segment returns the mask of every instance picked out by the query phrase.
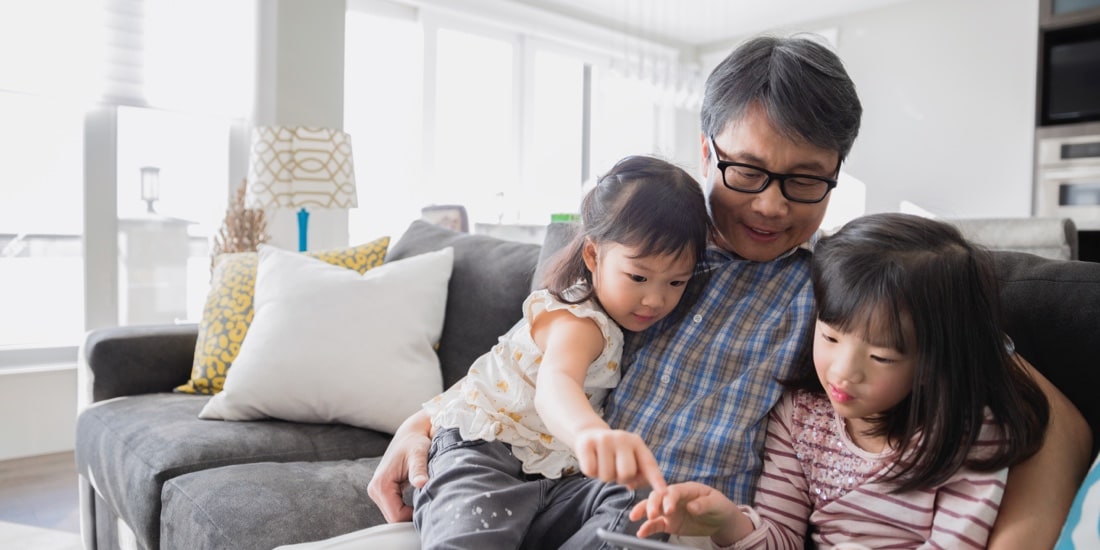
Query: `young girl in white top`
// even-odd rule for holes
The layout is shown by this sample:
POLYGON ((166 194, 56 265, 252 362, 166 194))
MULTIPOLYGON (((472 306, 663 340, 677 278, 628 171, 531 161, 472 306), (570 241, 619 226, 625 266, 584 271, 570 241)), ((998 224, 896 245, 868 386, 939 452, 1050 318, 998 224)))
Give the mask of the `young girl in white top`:
MULTIPOLYGON (((489 352, 475 361, 464 380, 424 405, 432 420, 433 440, 429 455, 429 482, 414 495, 414 521, 424 548, 518 548, 536 514, 542 519, 582 514, 581 510, 539 515, 541 495, 558 488, 557 479, 580 474, 629 486, 666 486, 653 454, 636 434, 614 430, 601 418, 603 399, 618 382, 624 331, 643 331, 675 311, 702 259, 712 229, 701 188, 686 171, 656 158, 636 156, 620 160, 581 201, 581 229, 575 240, 559 254, 546 279, 546 288, 532 293, 523 304, 523 317, 489 352)), ((596 501, 611 497, 603 493, 592 495, 596 501)))
POLYGON ((710 536, 714 547, 803 549, 807 531, 818 548, 984 548, 1002 496, 1008 467, 1038 450, 1048 418, 1048 405, 1039 388, 1017 361, 999 323, 999 297, 992 255, 967 241, 950 224, 902 214, 879 214, 856 219, 814 246, 812 276, 818 318, 813 341, 813 365, 803 366, 787 384, 791 389, 773 410, 768 423, 764 468, 752 507, 737 506, 718 491, 694 482, 657 490, 631 511, 632 520, 648 516, 638 535, 660 532, 710 536))

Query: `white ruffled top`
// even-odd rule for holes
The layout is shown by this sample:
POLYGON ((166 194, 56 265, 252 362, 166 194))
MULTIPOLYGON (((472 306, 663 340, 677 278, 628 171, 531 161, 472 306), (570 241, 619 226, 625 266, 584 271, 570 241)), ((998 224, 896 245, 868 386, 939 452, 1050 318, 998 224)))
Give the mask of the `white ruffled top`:
POLYGON ((543 354, 532 338, 530 328, 539 315, 549 311, 566 310, 581 318, 590 318, 596 322, 604 336, 605 344, 601 353, 588 367, 584 384, 585 393, 594 410, 602 416, 603 403, 610 389, 616 386, 620 378, 619 364, 623 345, 622 331, 593 300, 575 304, 566 304, 556 300, 546 289, 532 292, 524 302, 522 319, 504 335, 490 351, 476 360, 463 381, 423 405, 436 429, 458 428, 463 440, 499 440, 511 445, 513 454, 522 461, 524 472, 554 478, 578 472, 577 461, 570 448, 552 436, 535 409, 535 382, 543 354))

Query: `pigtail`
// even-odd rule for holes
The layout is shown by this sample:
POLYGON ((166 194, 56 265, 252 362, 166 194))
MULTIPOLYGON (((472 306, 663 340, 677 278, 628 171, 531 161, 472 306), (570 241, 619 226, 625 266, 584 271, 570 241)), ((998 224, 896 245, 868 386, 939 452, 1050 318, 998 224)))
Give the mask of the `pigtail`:
POLYGON ((592 283, 592 274, 584 262, 582 253, 585 240, 584 232, 579 232, 570 243, 552 256, 547 273, 544 279, 544 287, 558 300, 564 303, 575 304, 581 303, 592 298, 594 294, 594 289, 592 283), (575 287, 581 282, 580 292, 566 292, 571 288, 575 287))

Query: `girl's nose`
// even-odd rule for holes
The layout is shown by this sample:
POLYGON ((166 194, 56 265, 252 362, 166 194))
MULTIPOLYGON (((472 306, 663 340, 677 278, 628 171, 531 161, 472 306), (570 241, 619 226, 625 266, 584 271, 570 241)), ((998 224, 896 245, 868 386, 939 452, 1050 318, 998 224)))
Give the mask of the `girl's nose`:
POLYGON ((854 384, 862 381, 862 371, 850 353, 840 353, 835 358, 831 365, 829 370, 834 383, 838 385, 845 384, 854 384))
POLYGON ((653 308, 659 308, 663 306, 665 300, 663 294, 659 292, 647 292, 642 299, 642 305, 653 308))

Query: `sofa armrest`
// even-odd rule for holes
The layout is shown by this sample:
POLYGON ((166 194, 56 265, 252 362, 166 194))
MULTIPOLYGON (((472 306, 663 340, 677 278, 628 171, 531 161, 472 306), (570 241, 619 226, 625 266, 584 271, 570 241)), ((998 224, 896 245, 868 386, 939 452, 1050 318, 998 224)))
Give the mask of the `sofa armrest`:
POLYGON ((120 396, 169 391, 189 380, 198 332, 197 324, 166 324, 108 328, 90 331, 80 347, 79 388, 78 398, 80 410, 92 403, 120 396))

